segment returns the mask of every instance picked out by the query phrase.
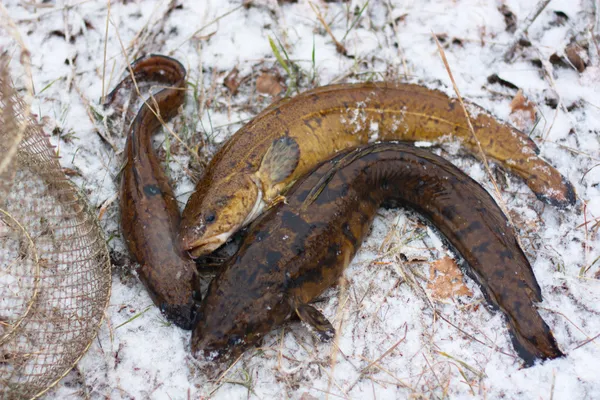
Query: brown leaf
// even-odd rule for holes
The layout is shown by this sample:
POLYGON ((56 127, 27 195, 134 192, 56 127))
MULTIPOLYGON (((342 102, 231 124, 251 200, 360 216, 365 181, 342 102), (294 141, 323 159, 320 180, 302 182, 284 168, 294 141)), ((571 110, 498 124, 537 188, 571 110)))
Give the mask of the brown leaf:
POLYGON ((273 96, 279 95, 285 88, 280 84, 279 79, 276 75, 270 73, 264 72, 257 79, 256 84, 256 88, 259 93, 266 94, 273 96))
POLYGON ((528 131, 533 127, 535 120, 536 114, 535 105, 524 97, 521 89, 520 88, 511 102, 510 106, 511 108, 510 118, 512 123, 518 128, 523 131, 528 131))
POLYGON ((84 23, 86 28, 90 30, 95 30, 95 29, 94 25, 89 21, 90 20, 84 19, 84 23))
POLYGON ((566 47, 565 52, 568 59, 571 63, 580 73, 584 71, 586 67, 586 65, 583 59, 580 54, 584 54, 582 49, 579 45, 575 44, 571 44, 566 47))
POLYGON ((239 71, 235 66, 228 74, 225 78, 223 84, 228 88, 232 95, 236 95, 238 91, 238 89, 241 83, 241 79, 239 79, 239 71))
POLYGON ((68 176, 81 176, 79 172, 76 170, 70 168, 64 167, 63 168, 63 172, 68 176))
POLYGON ((307 392, 305 392, 301 395, 300 400, 316 400, 318 399, 307 392))
POLYGON ((516 31, 517 27, 517 18, 515 14, 511 11, 509 7, 504 4, 502 4, 498 9, 500 12, 504 17, 505 22, 506 26, 506 31, 510 33, 514 33, 516 31))
POLYGON ((427 286, 432 292, 432 298, 443 299, 450 298, 456 296, 473 296, 473 293, 465 286, 462 273, 453 258, 447 257, 437 260, 430 264, 430 281, 427 286))
POLYGON ((519 88, 518 86, 511 82, 503 79, 499 76, 497 74, 493 74, 487 77, 487 79, 488 83, 493 84, 497 83, 502 86, 515 90, 518 90, 519 88))

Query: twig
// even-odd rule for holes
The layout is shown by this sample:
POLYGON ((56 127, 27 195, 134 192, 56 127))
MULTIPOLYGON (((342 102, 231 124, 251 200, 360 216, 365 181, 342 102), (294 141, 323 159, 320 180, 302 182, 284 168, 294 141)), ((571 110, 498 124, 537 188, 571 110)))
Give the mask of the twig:
POLYGON ((564 318, 572 325, 584 335, 588 338, 589 341, 594 342, 599 348, 600 344, 596 343, 595 340, 598 336, 591 338, 590 337, 584 330, 577 325, 568 317, 563 313, 552 309, 539 306, 538 305, 538 309, 546 310, 547 311, 560 315, 564 318))
POLYGON ((477 370, 477 369, 471 366, 465 362, 445 352, 440 351, 438 350, 434 350, 436 353, 442 356, 450 359, 458 363, 468 370, 472 373, 478 376, 480 379, 486 376, 485 372, 477 370))
POLYGON ((491 345, 486 343, 472 335, 467 332, 451 322, 446 318, 438 311, 435 311, 436 315, 450 325, 469 338, 483 345, 496 351, 501 354, 508 356, 512 358, 517 358, 513 354, 507 353, 502 350, 497 346, 495 344, 491 345))
POLYGON ((575 154, 578 154, 586 157, 592 160, 596 161, 600 161, 600 157, 594 157, 594 156, 590 154, 568 146, 562 144, 551 140, 543 139, 541 140, 544 142, 551 143, 560 148, 562 148, 571 152, 575 154))
POLYGON ((97 217, 99 221, 100 221, 108 208, 113 202, 117 200, 118 196, 117 192, 110 197, 105 200, 102 204, 97 217))
MULTIPOLYGON (((153 95, 150 93, 150 99, 146 99, 142 96, 130 61, 116 26, 111 19, 110 22, 115 29, 122 51, 124 57, 137 95, 142 98, 144 103, 156 117, 164 128, 184 146, 197 162, 201 163, 200 158, 196 152, 195 152, 168 126, 159 113, 158 105, 153 95), (148 100, 152 101, 153 106, 150 105, 148 100)), ((173 88, 179 90, 186 90, 181 88, 173 88)))
POLYGON ((107 52, 108 34, 110 14, 110 7, 111 5, 110 0, 107 0, 107 12, 105 32, 104 45, 103 56, 102 79, 102 98, 101 103, 105 105, 105 97, 106 93, 105 88, 105 77, 107 57, 107 52))
POLYGON ((511 218, 505 203, 502 197, 501 192, 493 175, 486 156, 479 140, 474 130, 470 117, 456 83, 445 55, 445 52, 440 44, 436 35, 432 31, 432 35, 437 45, 441 57, 453 85, 454 90, 460 103, 465 115, 469 129, 473 138, 477 145, 481 159, 488 174, 491 182, 494 188, 498 198, 498 203, 506 217, 520 247, 523 248, 520 237, 511 218))
POLYGON ((544 74, 547 78, 555 94, 557 95, 558 105, 555 112, 554 117, 548 129, 542 138, 545 140, 547 139, 554 124, 557 118, 559 109, 561 109, 568 118, 570 114, 563 102, 553 77, 553 68, 549 61, 544 57, 542 55, 540 51, 536 48, 536 51, 540 57, 544 74))
POLYGON ((585 177, 590 171, 599 166, 600 166, 600 164, 597 164, 593 166, 586 171, 582 176, 580 180, 580 184, 581 182, 582 184, 585 177))
POLYGON ((334 42, 337 52, 345 56, 348 56, 348 52, 344 45, 337 40, 334 35, 329 26, 324 19, 320 11, 317 6, 315 6, 312 2, 308 2, 315 13, 318 19, 321 23, 334 42))
POLYGON ((281 363, 283 356, 284 339, 285 331, 285 327, 286 326, 282 327, 281 332, 280 345, 277 354, 277 369, 283 372, 283 368, 281 363))
MULTIPOLYGON (((93 1, 94 0, 84 0, 74 4, 69 2, 68 4, 59 7, 54 4, 48 5, 48 7, 43 6, 39 3, 35 3, 34 9, 43 8, 48 9, 48 11, 43 13, 30 15, 29 16, 16 19, 17 22, 38 22, 45 17, 53 13, 61 11, 68 8, 72 9, 77 7, 83 4, 93 1)), ((32 1, 28 5, 33 6, 32 1)))
POLYGON ((328 382, 328 387, 326 391, 324 391, 326 394, 326 400, 328 400, 330 395, 341 397, 331 392, 331 383, 333 383, 342 394, 344 399, 350 399, 350 397, 337 382, 334 378, 333 373, 333 371, 330 372, 325 369, 321 364, 317 364, 322 372, 326 374, 329 378, 328 382))
MULTIPOLYGON (((68 55, 66 60, 70 68, 70 73, 67 79, 66 85, 69 92, 72 86, 75 79, 76 72, 74 63, 72 53, 68 54, 68 55)), ((65 39, 68 48, 72 48, 71 44, 71 34, 68 22, 69 8, 65 8, 63 11, 63 19, 65 39)))
POLYGON ((350 397, 346 396, 341 396, 334 393, 329 392, 324 390, 317 387, 311 386, 313 387, 309 387, 310 389, 318 391, 324 393, 328 396, 330 395, 339 398, 343 399, 347 399, 350 397))
POLYGON ((422 354, 427 364, 433 375, 437 381, 439 385, 439 387, 444 388, 444 386, 431 365, 425 354, 422 354))
POLYGON ((406 339, 407 331, 407 324, 405 321, 404 326, 404 333, 403 337, 399 340, 379 357, 375 360, 373 361, 364 368, 361 371, 361 375, 363 374, 374 365, 378 363, 384 358, 393 352, 397 347, 399 345, 406 339))
POLYGON ((221 387, 220 384, 224 377, 235 367, 242 357, 243 353, 238 356, 238 357, 223 373, 219 376, 215 382, 215 388, 210 392, 209 396, 211 396, 221 387))
MULTIPOLYGON (((213 20, 207 24, 198 29, 189 36, 171 51, 168 55, 173 55, 176 51, 188 41, 208 27, 219 22, 222 19, 230 15, 245 6, 242 4, 232 9, 217 17, 213 20)), ((205 36, 209 37, 213 34, 205 35, 205 36)))
POLYGON ((404 70, 404 79, 407 80, 409 79, 409 69, 407 65, 405 56, 403 48, 399 40, 398 33, 398 29, 396 21, 392 18, 392 11, 393 9, 390 0, 388 0, 386 3, 390 17, 390 21, 395 37, 397 41, 397 51, 402 63, 404 70))
MULTIPOLYGON (((134 60, 138 58, 140 51, 143 47, 145 42, 147 41, 151 34, 149 26, 159 8, 164 2, 157 2, 145 23, 142 28, 138 31, 131 41, 129 46, 127 48, 131 48, 132 50, 130 55, 134 60)), ((164 25, 165 18, 158 18, 158 23, 155 24, 154 29, 158 28, 158 31, 160 31, 164 25)), ((117 31, 117 26, 113 23, 114 28, 115 26, 115 31, 117 31)))
POLYGON ((595 336, 584 341, 580 344, 574 348, 572 349, 575 350, 586 345, 591 342, 600 337, 600 333, 595 336))
POLYGON ((596 0, 594 2, 593 0, 595 18, 594 19, 594 36, 599 35, 600 35, 600 3, 596 0))
POLYGON ((589 251, 588 225, 587 216, 587 201, 583 200, 583 211, 584 223, 585 227, 584 232, 585 237, 584 244, 584 265, 580 270, 580 276, 583 276, 587 271, 588 270, 584 267, 588 265, 589 251))
POLYGON ((552 377, 550 393, 550 400, 553 400, 554 398, 554 393, 556 377, 556 371, 554 368, 552 372, 552 377))
POLYGON ((36 3, 32 1, 29 1, 21 0, 22 5, 24 6, 31 7, 35 9, 40 8, 46 8, 46 9, 55 7, 55 4, 44 4, 36 3))
MULTIPOLYGON (((347 284, 346 280, 343 275, 339 280, 339 284, 340 288, 339 297, 340 301, 339 302, 336 316, 339 322, 335 336, 334 341, 334 345, 331 352, 330 356, 331 364, 331 373, 329 377, 327 388, 327 393, 331 392, 331 388, 332 382, 339 388, 341 392, 347 395, 338 385, 334 380, 334 371, 337 364, 337 356, 339 348, 339 335, 340 337, 343 321, 343 309, 349 296, 347 297, 345 301, 341 301, 346 294, 347 288, 347 284)), ((326 395, 326 399, 328 399, 328 395, 326 395)))
POLYGON ((548 4, 552 0, 540 0, 536 5, 530 14, 526 18, 521 26, 515 33, 513 42, 505 53, 504 56, 504 60, 509 63, 513 58, 516 50, 519 44, 522 39, 526 38, 527 32, 530 27, 537 18, 548 4))
POLYGON ((591 0, 590 3, 592 3, 590 9, 590 13, 592 17, 591 28, 589 33, 590 35, 590 40, 593 44, 596 51, 595 53, 590 50, 590 60, 592 65, 598 65, 598 59, 600 56, 600 47, 598 41, 600 38, 600 2, 597 0, 591 0))
MULTIPOLYGON (((102 132, 101 130, 96 127, 96 121, 91 111, 92 107, 88 99, 84 95, 80 88, 79 88, 78 84, 73 81, 73 86, 83 104, 87 114, 96 132, 100 137, 103 140, 112 148, 114 152, 118 152, 118 146, 114 142, 111 137, 102 132)), ((110 130, 106 130, 108 131, 110 136, 110 130)))

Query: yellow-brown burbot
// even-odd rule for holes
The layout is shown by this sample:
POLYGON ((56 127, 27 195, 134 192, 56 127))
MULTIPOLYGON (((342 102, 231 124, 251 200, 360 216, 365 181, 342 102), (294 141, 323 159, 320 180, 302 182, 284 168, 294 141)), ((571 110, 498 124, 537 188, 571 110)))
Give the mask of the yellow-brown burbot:
MULTIPOLYGON (((235 232, 252 221, 269 205, 280 200, 282 195, 298 179, 314 167, 344 149, 379 141, 424 141, 439 142, 457 140, 476 157, 479 153, 478 146, 469 128, 463 109, 458 101, 439 91, 412 84, 401 84, 376 82, 325 86, 278 102, 265 110, 231 137, 212 160, 203 179, 197 185, 183 212, 180 236, 182 247, 196 257, 212 252, 222 244, 235 232)), ((570 183, 554 168, 538 156, 538 148, 526 134, 498 120, 478 106, 467 103, 472 125, 485 155, 521 177, 539 199, 556 206, 564 207, 575 203, 575 193, 570 183)))

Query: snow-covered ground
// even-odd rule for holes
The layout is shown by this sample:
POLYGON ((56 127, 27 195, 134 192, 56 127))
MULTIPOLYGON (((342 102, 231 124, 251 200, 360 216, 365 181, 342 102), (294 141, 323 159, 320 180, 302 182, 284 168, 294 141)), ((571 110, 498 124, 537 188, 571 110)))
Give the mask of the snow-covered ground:
MULTIPOLYGON (((115 262, 111 302, 97 339, 75 369, 45 397, 51 399, 110 399, 289 398, 504 398, 567 399, 600 398, 600 242, 597 231, 600 225, 600 43, 592 35, 597 24, 592 0, 552 0, 528 29, 529 47, 517 47, 513 61, 505 62, 503 56, 515 39, 511 28, 522 29, 537 0, 378 0, 349 2, 250 0, 157 1, 151 0, 34 2, 5 0, 4 4, 31 52, 35 87, 34 112, 44 116, 45 127, 77 185, 84 189, 95 208, 108 207, 101 220, 115 262), (259 348, 248 350, 240 361, 217 382, 209 380, 189 353, 190 333, 165 322, 140 283, 132 274, 118 227, 117 177, 124 140, 123 134, 110 137, 118 153, 99 137, 107 132, 93 110, 101 111, 100 99, 123 77, 127 61, 149 53, 169 54, 182 62, 188 70, 189 91, 183 113, 171 123, 184 142, 207 159, 227 137, 274 100, 270 95, 257 91, 257 78, 273 83, 266 74, 277 74, 292 93, 332 82, 374 79, 416 81, 452 92, 448 74, 432 36, 440 40, 462 95, 506 120, 517 122, 509 107, 518 87, 533 104, 540 120, 531 133, 543 156, 576 186, 578 206, 565 212, 540 203, 518 177, 493 169, 545 297, 539 309, 567 357, 521 370, 501 315, 486 308, 480 290, 467 278, 472 295, 431 302, 430 264, 447 254, 435 232, 421 224, 414 214, 400 210, 382 210, 368 239, 346 273, 347 285, 328 290, 318 305, 339 330, 338 344, 319 343, 305 327, 295 321, 273 331, 259 348), (268 38, 295 64, 289 75, 276 59, 268 38), (240 85, 236 94, 224 85, 225 78, 236 68, 240 85), (339 54, 331 35, 347 48, 347 55, 339 54)), ((175 139, 167 141, 162 133, 156 137, 183 208, 201 168, 175 139)), ((435 150, 444 155, 497 196, 482 163, 451 145, 435 150)))

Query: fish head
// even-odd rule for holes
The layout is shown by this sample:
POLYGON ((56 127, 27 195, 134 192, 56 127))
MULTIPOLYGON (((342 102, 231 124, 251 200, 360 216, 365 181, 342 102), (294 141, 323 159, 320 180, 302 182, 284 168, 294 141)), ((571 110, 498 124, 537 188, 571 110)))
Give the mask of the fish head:
POLYGON ((222 245, 237 231, 248 224, 263 212, 265 206, 261 182, 253 175, 240 173, 231 176, 215 184, 209 186, 203 197, 191 211, 184 214, 180 227, 180 242, 183 249, 188 251, 194 259, 212 252, 222 245))
POLYGON ((240 282, 230 275, 227 279, 221 275, 217 276, 211 283, 206 296, 203 301, 197 322, 192 334, 191 347, 193 356, 199 360, 223 363, 237 359, 246 349, 255 344, 275 327, 283 322, 291 314, 291 307, 282 290, 276 290, 272 287, 267 289, 256 289, 251 281, 242 288, 238 287, 240 282))

